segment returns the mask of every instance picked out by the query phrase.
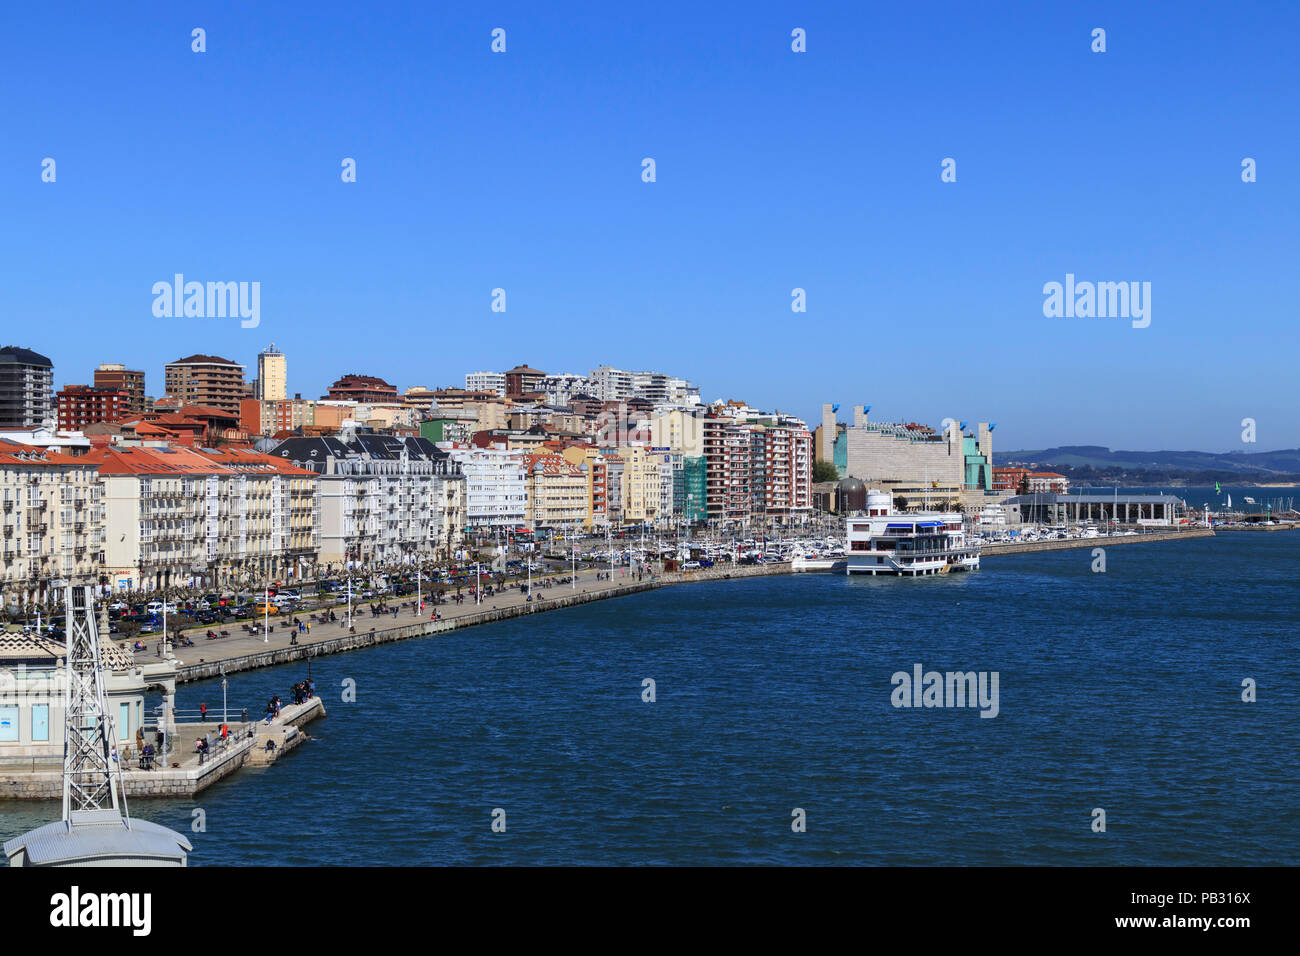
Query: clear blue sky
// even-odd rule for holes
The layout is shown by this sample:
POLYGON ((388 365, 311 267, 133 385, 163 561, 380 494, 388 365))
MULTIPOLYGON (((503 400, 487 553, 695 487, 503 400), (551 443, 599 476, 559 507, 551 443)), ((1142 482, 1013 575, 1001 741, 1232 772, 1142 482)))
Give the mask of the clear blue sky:
POLYGON ((343 372, 378 374, 399 386, 461 384, 464 372, 527 363, 544 370, 585 372, 602 363, 678 373, 702 384, 705 398, 738 398, 814 418, 822 401, 870 404, 881 419, 997 421, 999 449, 1090 443, 1126 448, 1270 449, 1300 445, 1297 375, 1298 4, 1284 3, 915 4, 614 4, 242 3, 11 6, 0 34, 0 258, 3 262, 3 339, 50 355, 59 385, 86 382, 102 360, 146 369, 150 393, 161 393, 163 363, 199 351, 247 363, 271 340, 289 356, 290 389, 315 398, 343 372), (261 282, 261 328, 245 330, 233 319, 155 319, 151 285, 178 272, 196 280, 261 282), (1082 280, 1152 282, 1152 325, 1134 330, 1126 319, 1044 318, 1042 285, 1070 272, 1082 280), (1258 420, 1258 445, 1242 446, 1240 420, 1258 420), (790 312, 791 288, 807 289, 808 313, 790 312), (357 159, 358 183, 340 182, 342 158, 357 159), (807 30, 808 53, 790 52, 792 28, 807 30), (489 311, 492 288, 506 288, 508 312, 489 311), (942 158, 957 159, 957 183, 940 182, 942 158), (191 53, 191 28, 207 30, 207 53, 191 53), (507 30, 506 54, 489 51, 492 28, 507 30), (1258 161, 1258 183, 1241 182, 1242 158, 1258 161), (1107 30, 1107 53, 1090 52, 1092 28, 1107 30), (641 158, 656 159, 658 182, 641 182, 641 158), (57 182, 41 183, 42 158, 57 160, 57 182))

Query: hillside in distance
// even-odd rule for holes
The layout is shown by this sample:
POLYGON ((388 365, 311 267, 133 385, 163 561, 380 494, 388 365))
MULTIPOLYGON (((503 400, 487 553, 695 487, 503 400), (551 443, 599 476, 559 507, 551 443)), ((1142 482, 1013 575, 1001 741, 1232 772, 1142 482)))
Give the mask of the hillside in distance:
POLYGON ((1040 468, 1050 468, 1074 479, 1142 478, 1196 482, 1222 480, 1273 482, 1300 479, 1300 448, 1261 452, 1146 451, 1112 450, 1102 446, 1060 446, 1041 450, 1018 450, 995 454, 996 465, 1035 463, 1040 468))

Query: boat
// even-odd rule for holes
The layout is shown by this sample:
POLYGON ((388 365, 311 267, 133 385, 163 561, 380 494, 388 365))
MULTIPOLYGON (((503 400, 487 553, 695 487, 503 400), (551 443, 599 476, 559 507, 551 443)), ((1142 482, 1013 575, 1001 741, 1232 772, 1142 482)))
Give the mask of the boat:
POLYGON ((966 535, 963 515, 959 512, 931 512, 895 513, 890 495, 873 489, 867 494, 867 516, 846 517, 846 574, 879 574, 917 576, 979 569, 980 547, 979 538, 966 535))

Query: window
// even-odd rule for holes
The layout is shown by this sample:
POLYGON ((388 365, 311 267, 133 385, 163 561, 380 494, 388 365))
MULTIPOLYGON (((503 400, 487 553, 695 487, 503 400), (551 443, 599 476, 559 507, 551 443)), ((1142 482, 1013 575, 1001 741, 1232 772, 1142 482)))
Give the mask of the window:
POLYGON ((49 741, 49 704, 33 704, 32 708, 31 741, 49 741))
POLYGON ((0 707, 0 742, 17 742, 19 738, 19 729, 18 708, 13 706, 0 707))

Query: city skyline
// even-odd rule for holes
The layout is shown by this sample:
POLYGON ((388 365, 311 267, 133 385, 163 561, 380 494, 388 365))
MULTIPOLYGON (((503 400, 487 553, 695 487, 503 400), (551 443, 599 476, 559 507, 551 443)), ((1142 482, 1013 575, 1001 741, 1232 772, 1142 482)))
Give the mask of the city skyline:
POLYGON ((1299 14, 1256 6, 1190 13, 1174 5, 1022 11, 1015 30, 956 5, 910 11, 747 9, 745 17, 667 6, 651 22, 551 17, 515 4, 480 13, 404 8, 410 30, 371 25, 365 11, 327 3, 306 23, 284 10, 82 11, 50 32, 46 11, 18 11, 0 46, 16 71, 42 77, 42 98, 12 104, 0 168, 10 224, 0 250, 12 265, 7 340, 51 357, 57 385, 86 384, 101 361, 145 369, 155 396, 164 364, 194 353, 227 356, 249 368, 271 340, 289 357, 289 392, 317 397, 346 372, 378 375, 398 386, 457 384, 466 372, 527 363, 553 373, 601 366, 664 369, 701 385, 704 399, 734 398, 815 421, 822 400, 872 404, 873 418, 938 423, 945 415, 998 422, 1000 449, 1072 445, 1253 451, 1300 447, 1285 353, 1297 340, 1283 279, 1296 255, 1294 89, 1287 41, 1299 14), (260 283, 260 320, 155 317, 153 286, 180 273, 201 282, 260 283), (1146 328, 1119 318, 1045 316, 1045 285, 1067 281, 1150 284, 1146 328), (1241 442, 1243 418, 1258 422, 1256 444, 1241 442), (492 29, 507 30, 507 51, 492 53, 492 29), (792 29, 806 30, 806 53, 791 50, 792 29), (807 312, 791 312, 793 289, 805 290, 807 312), (507 311, 492 312, 493 289, 505 289, 507 311), (1094 28, 1106 29, 1106 52, 1092 51, 1094 28), (193 28, 205 30, 205 52, 191 50, 193 28), (655 159, 655 182, 643 182, 643 159, 655 159), (1257 164, 1257 182, 1242 181, 1244 160, 1257 164), (341 179, 345 159, 355 159, 356 182, 341 179), (943 182, 944 160, 955 159, 956 182, 943 182))

